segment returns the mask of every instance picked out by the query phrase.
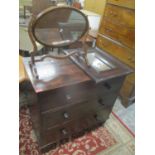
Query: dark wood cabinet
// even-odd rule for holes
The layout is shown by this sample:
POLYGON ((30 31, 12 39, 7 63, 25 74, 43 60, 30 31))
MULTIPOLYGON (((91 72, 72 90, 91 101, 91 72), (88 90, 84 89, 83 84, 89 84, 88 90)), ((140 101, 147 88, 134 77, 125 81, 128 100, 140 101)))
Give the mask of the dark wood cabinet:
POLYGON ((50 59, 45 60, 41 62, 36 62, 36 67, 39 75, 39 79, 36 79, 33 75, 31 71, 30 62, 30 58, 25 58, 24 61, 25 68, 33 87, 33 89, 37 97, 37 101, 33 104, 29 105, 33 126, 35 130, 41 151, 45 152, 52 148, 69 140, 78 137, 91 130, 103 124, 108 118, 126 75, 132 71, 128 67, 124 65, 117 60, 106 54, 106 60, 110 63, 115 64, 115 68, 113 68, 113 71, 109 70, 104 71, 101 82, 96 82, 81 69, 69 59, 62 60, 50 59))

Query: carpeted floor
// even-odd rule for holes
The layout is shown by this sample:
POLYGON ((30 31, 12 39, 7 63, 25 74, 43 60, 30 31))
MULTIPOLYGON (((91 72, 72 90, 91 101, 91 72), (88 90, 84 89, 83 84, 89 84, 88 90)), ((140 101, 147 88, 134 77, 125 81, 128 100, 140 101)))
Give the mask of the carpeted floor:
MULTIPOLYGON (((134 155, 134 135, 126 126, 119 118, 115 113, 112 113, 109 118, 106 122, 104 126, 99 128, 92 132, 74 140, 74 141, 66 143, 66 144, 61 146, 42 155, 97 155, 134 155)), ((20 136, 19 134, 20 142, 19 147, 20 155, 40 155, 39 150, 38 143, 37 145, 35 134, 32 128, 32 125, 29 113, 29 110, 26 108, 22 108, 20 111, 20 136)))
POLYGON ((128 107, 126 108, 122 105, 121 101, 118 97, 117 100, 116 100, 113 108, 113 112, 120 118, 121 121, 122 119, 122 123, 123 121, 125 125, 126 123, 126 127, 127 125, 129 129, 134 133, 135 133, 135 103, 134 103, 128 107))

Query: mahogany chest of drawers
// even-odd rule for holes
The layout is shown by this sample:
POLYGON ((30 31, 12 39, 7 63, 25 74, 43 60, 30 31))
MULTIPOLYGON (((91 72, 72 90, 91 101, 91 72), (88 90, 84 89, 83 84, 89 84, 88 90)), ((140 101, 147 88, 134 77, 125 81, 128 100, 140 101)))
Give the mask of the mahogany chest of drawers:
POLYGON ((105 54, 107 58, 106 60, 116 65, 113 70, 105 71, 104 75, 103 80, 97 83, 93 80, 83 71, 69 59, 61 60, 45 60, 45 61, 36 63, 37 71, 38 69, 39 79, 34 78, 30 68, 30 58, 25 58, 24 61, 25 68, 33 87, 33 91, 35 92, 37 99, 33 104, 29 105, 29 107, 33 124, 37 137, 41 152, 45 152, 52 148, 69 140, 78 137, 91 130, 103 124, 108 118, 121 87, 124 80, 125 76, 131 72, 129 68, 125 66, 117 60, 113 58, 109 55, 105 54))
MULTIPOLYGON (((103 50, 115 57, 133 69, 135 68, 135 12, 134 8, 135 2, 134 0, 107 0, 104 13, 100 24, 99 33, 96 43, 97 47, 98 47, 103 50)), ((124 106, 129 106, 133 101, 134 103, 134 96, 135 78, 135 74, 133 73, 127 77, 120 92, 120 97, 121 95, 124 106)))

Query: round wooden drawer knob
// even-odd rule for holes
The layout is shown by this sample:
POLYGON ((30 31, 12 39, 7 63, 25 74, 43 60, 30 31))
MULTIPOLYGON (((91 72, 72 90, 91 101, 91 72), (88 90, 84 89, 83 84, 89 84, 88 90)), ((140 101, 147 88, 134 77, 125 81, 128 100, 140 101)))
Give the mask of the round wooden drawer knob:
POLYGON ((65 111, 63 115, 65 119, 68 119, 69 118, 69 114, 66 112, 65 111))
POLYGON ((61 132, 63 135, 67 135, 68 133, 66 129, 62 129, 61 132))
POLYGON ((106 82, 105 84, 104 82, 104 87, 109 90, 111 89, 111 85, 110 84, 106 82))
POLYGON ((67 100, 71 100, 71 95, 67 94, 66 97, 67 100))
POLYGON ((105 106, 105 105, 102 98, 100 98, 99 100, 98 98, 98 103, 101 105, 105 106))
POLYGON ((68 133, 66 129, 62 129, 61 132, 63 135, 67 135, 68 133))

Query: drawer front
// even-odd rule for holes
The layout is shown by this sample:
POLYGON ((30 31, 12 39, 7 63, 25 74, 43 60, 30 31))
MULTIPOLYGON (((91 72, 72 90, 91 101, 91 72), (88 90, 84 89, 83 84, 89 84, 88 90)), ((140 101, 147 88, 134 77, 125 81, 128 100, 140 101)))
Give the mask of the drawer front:
POLYGON ((111 4, 117 5, 120 6, 129 8, 134 9, 135 7, 135 0, 108 0, 107 2, 111 4))
POLYGON ((81 136, 86 132, 96 128, 97 127, 101 125, 107 120, 112 110, 112 107, 108 107, 98 112, 94 115, 86 115, 86 117, 82 117, 78 119, 70 121, 61 125, 59 123, 59 126, 54 128, 49 129, 45 131, 42 131, 41 137, 42 143, 41 141, 41 146, 48 145, 46 144, 53 143, 60 143, 66 140, 71 138, 75 138, 81 136))
POLYGON ((103 50, 107 52, 113 56, 117 58, 121 61, 133 68, 135 67, 135 61, 133 52, 132 52, 127 48, 121 46, 103 37, 99 36, 98 36, 96 44, 97 46, 98 47, 103 50))
POLYGON ((100 96, 97 100, 91 101, 86 102, 70 106, 67 106, 57 111, 50 111, 41 114, 42 122, 42 126, 44 130, 49 130, 47 129, 53 128, 59 125, 59 124, 63 124, 72 120, 80 118, 88 115, 92 115, 92 116, 96 114, 96 112, 100 110, 108 107, 112 107, 117 96, 117 94, 115 93, 108 95, 104 97, 105 96, 100 96))
POLYGON ((100 31, 99 31, 100 33, 113 39, 114 40, 115 40, 121 43, 130 48, 134 49, 135 43, 135 31, 134 33, 135 29, 133 28, 131 28, 119 25, 116 24, 111 22, 105 18, 102 23, 100 27, 100 31))
POLYGON ((111 6, 110 4, 106 6, 104 15, 102 20, 102 22, 105 18, 113 23, 118 24, 116 25, 124 26, 128 28, 134 28, 135 26, 135 14, 134 10, 124 8, 112 5, 111 6))
POLYGON ((89 125, 84 125, 84 121, 86 124, 86 120, 78 120, 74 121, 71 121, 66 124, 60 126, 55 128, 49 129, 49 130, 42 133, 42 141, 41 145, 43 146, 48 144, 55 143, 61 144, 61 142, 66 140, 66 141, 72 137, 72 135, 76 134, 82 131, 85 126, 85 128, 89 125))
POLYGON ((67 87, 62 88, 55 91, 46 92, 46 93, 40 95, 38 100, 39 100, 41 108, 41 112, 45 112, 51 110, 57 109, 57 108, 66 106, 67 105, 71 105, 77 103, 86 102, 92 99, 97 99, 99 95, 101 95, 109 93, 113 91, 117 91, 119 89, 122 82, 122 79, 120 78, 116 78, 111 80, 97 84, 93 83, 95 82, 90 82, 82 84, 79 84, 67 87))

